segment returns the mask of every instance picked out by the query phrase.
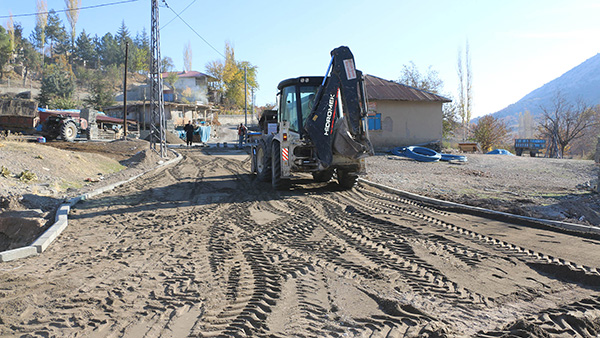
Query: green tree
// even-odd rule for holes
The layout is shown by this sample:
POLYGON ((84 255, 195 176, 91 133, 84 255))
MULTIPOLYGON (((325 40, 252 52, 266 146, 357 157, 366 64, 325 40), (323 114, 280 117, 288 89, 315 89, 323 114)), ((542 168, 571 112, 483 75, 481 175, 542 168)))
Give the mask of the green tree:
POLYGON ((106 33, 99 41, 96 45, 96 53, 97 53, 101 63, 103 66, 116 65, 122 61, 119 59, 120 55, 120 48, 118 43, 111 33, 106 33))
POLYGON ((67 54, 70 49, 68 35, 57 13, 52 9, 48 14, 47 20, 47 24, 45 30, 45 35, 50 42, 50 57, 53 57, 55 53, 58 54, 67 54))
POLYGON ((141 33, 136 34, 134 41, 134 47, 132 53, 130 53, 130 69, 134 72, 146 73, 149 71, 150 53, 149 38, 146 32, 145 28, 143 28, 141 33))
POLYGON ((73 96, 75 89, 75 77, 69 64, 68 64, 65 56, 62 55, 57 58, 57 63, 44 66, 44 76, 41 85, 41 91, 38 99, 41 106, 47 106, 51 108, 66 108, 64 105, 65 102, 70 102, 74 103, 73 96))
POLYGON ((23 85, 25 86, 27 80, 32 73, 39 73, 42 65, 42 55, 36 49, 35 45, 28 40, 23 38, 23 28, 19 23, 15 23, 15 49, 17 53, 15 63, 23 65, 23 85))
POLYGON ((240 109, 244 107, 244 73, 246 69, 248 97, 250 96, 250 88, 259 88, 256 81, 257 67, 246 61, 236 61, 233 48, 230 44, 226 42, 225 49, 225 61, 218 60, 210 62, 206 65, 206 69, 207 73, 217 79, 218 84, 216 89, 222 98, 223 104, 227 107, 235 109, 240 109))
POLYGON ((116 62, 118 64, 124 64, 125 60, 125 56, 126 44, 128 43, 130 47, 130 51, 133 44, 133 40, 131 39, 129 31, 125 24, 124 19, 119 29, 114 37, 118 45, 119 49, 116 62))
POLYGON ((99 111, 104 111, 108 107, 115 104, 115 97, 114 93, 113 86, 108 78, 101 72, 97 72, 96 76, 92 79, 91 86, 90 95, 84 99, 85 105, 93 108, 99 111))
POLYGON ((167 56, 168 57, 163 57, 160 64, 160 71, 161 73, 168 72, 172 72, 174 69, 175 68, 174 63, 172 58, 167 56))
POLYGON ((9 35, 4 28, 5 27, 0 26, 0 78, 4 78, 4 68, 11 58, 12 54, 11 44, 11 40, 9 35))
POLYGON ((74 52, 74 61, 88 68, 95 64, 96 56, 96 50, 94 41, 83 29, 76 41, 74 52))
POLYGON ((480 118, 477 123, 472 129, 473 139, 478 142, 482 149, 486 152, 490 150, 495 146, 499 146, 507 142, 510 131, 506 124, 506 122, 496 118, 489 114, 480 118))

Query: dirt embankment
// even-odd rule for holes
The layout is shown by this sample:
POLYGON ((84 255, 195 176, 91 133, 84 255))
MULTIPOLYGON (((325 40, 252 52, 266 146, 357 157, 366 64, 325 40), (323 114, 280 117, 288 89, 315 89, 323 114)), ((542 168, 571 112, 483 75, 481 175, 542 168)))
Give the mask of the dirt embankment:
POLYGON ((551 228, 512 223, 436 208, 362 185, 350 191, 340 191, 336 183, 316 183, 307 178, 294 182, 290 192, 274 192, 267 183, 257 183, 248 172, 249 160, 239 151, 236 158, 221 149, 181 149, 184 157, 178 164, 147 175, 107 193, 78 203, 69 217, 69 226, 43 255, 0 265, 0 336, 173 337, 557 337, 575 336, 590 337, 600 335, 600 237, 568 234, 551 228))
POLYGON ((44 144, 32 142, 1 140, 0 148, 0 251, 28 245, 48 226, 53 222, 54 213, 59 204, 66 198, 75 196, 92 190, 99 186, 119 181, 154 167, 160 159, 149 148, 149 142, 140 140, 118 140, 110 142, 52 142, 44 144))

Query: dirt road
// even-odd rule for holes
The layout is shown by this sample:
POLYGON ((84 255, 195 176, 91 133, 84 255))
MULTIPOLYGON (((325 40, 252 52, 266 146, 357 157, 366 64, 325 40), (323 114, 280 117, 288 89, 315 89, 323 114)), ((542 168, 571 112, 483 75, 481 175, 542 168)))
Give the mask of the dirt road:
POLYGON ((76 206, 70 216, 69 226, 42 256, 0 264, 0 336, 171 337, 197 336, 314 337, 334 336, 359 337, 447 337, 464 336, 495 337, 506 334, 560 337, 567 336, 594 336, 600 333, 600 238, 573 236, 541 227, 531 227, 436 209, 361 185, 351 191, 338 191, 335 183, 319 184, 306 180, 288 193, 273 192, 268 186, 254 182, 248 172, 249 163, 246 156, 223 156, 183 150, 184 159, 175 166, 147 176, 76 206))

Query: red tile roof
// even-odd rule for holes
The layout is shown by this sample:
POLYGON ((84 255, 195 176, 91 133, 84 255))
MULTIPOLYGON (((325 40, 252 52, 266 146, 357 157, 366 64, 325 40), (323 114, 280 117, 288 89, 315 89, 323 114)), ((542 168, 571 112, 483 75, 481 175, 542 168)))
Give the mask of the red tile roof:
POLYGON ((382 100, 405 101, 418 101, 441 102, 451 102, 451 100, 442 96, 405 85, 392 81, 383 79, 378 77, 366 74, 365 77, 365 84, 368 100, 382 100))

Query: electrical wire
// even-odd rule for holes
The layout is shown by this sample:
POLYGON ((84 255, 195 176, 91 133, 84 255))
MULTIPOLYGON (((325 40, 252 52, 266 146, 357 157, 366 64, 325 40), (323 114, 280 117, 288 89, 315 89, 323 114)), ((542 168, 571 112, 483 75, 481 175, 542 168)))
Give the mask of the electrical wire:
POLYGON ((163 0, 164 3, 166 7, 170 9, 182 22, 186 25, 200 38, 217 53, 221 56, 226 59, 226 56, 224 55, 213 46, 205 39, 191 26, 175 11, 167 4, 165 0, 163 0))
MULTIPOLYGON (((80 7, 73 10, 83 10, 96 8, 109 6, 121 4, 126 3, 135 2, 139 0, 123 0, 125 1, 121 1, 96 5, 81 7, 80 7)), ((45 12, 41 12, 25 14, 10 15, 0 16, 0 19, 13 17, 21 17, 32 16, 42 14, 48 14, 51 12, 49 11, 45 12)), ((53 11, 57 13, 71 11, 70 9, 66 9, 64 10, 55 10, 53 11)))
MULTIPOLYGON (((198 0, 193 0, 192 2, 181 11, 179 12, 179 16, 180 15, 185 11, 193 4, 198 0)), ((161 31, 163 29, 167 26, 174 21, 178 17, 175 17, 172 19, 160 28, 161 31)))

